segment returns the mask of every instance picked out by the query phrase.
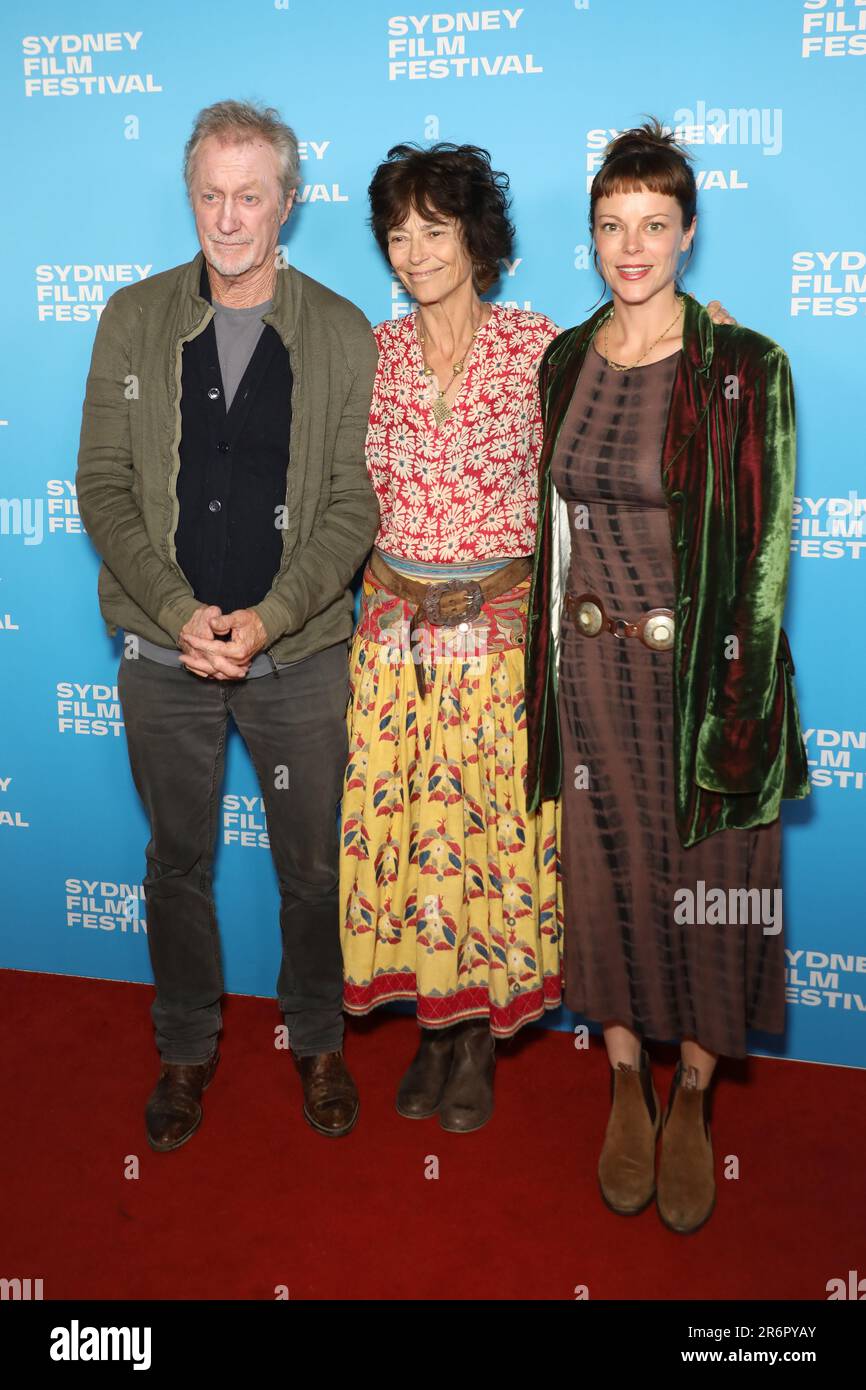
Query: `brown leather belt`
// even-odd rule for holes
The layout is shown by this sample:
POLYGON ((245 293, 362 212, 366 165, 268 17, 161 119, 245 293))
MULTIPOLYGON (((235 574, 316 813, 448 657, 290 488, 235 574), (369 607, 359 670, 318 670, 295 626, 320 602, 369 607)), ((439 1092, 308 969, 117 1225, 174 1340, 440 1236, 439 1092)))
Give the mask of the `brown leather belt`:
MULTIPOLYGON (((519 557, 480 580, 455 580, 426 584, 400 574, 387 564, 378 551, 374 549, 368 562, 371 572, 390 592, 416 606, 410 625, 410 640, 414 640, 414 631, 426 623, 434 627, 458 628, 467 632, 471 621, 479 615, 485 603, 506 593, 531 574, 532 556, 519 557)), ((423 664, 415 659, 414 664, 419 694, 423 697, 426 692, 423 664)))
POLYGON ((604 630, 621 639, 637 637, 646 646, 652 650, 668 650, 674 646, 675 615, 672 610, 665 608, 656 608, 646 611, 635 624, 622 619, 614 619, 608 616, 600 598, 592 592, 577 595, 565 594, 564 604, 580 632, 586 637, 596 637, 604 630))

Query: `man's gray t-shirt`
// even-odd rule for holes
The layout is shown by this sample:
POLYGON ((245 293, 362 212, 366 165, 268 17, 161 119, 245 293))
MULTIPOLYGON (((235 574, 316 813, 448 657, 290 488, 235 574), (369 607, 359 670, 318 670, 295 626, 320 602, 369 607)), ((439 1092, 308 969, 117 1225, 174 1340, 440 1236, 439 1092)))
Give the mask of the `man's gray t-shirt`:
MULTIPOLYGON (((214 326, 226 411, 230 409, 237 390, 264 329, 263 315, 270 311, 273 301, 269 300, 261 304, 242 308, 233 308, 214 302, 214 326)), ((137 648, 140 655, 165 665, 181 667, 179 650, 160 646, 136 635, 137 648)), ((250 665, 246 678, 261 676, 274 671, 274 664, 263 650, 256 655, 250 665)), ((294 663, 281 663, 276 669, 281 669, 294 663)))
POLYGON ((273 301, 269 300, 259 305, 241 308, 233 308, 214 302, 214 325, 226 411, 230 409, 237 389, 264 329, 263 315, 271 310, 273 301))

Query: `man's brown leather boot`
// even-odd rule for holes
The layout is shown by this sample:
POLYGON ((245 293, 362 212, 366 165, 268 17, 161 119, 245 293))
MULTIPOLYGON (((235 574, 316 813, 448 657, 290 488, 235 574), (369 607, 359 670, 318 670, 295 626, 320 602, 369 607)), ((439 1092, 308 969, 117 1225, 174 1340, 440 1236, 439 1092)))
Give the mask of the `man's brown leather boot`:
POLYGON ((166 1152, 178 1148, 190 1139, 200 1125, 202 1118, 201 1097, 213 1078, 219 1059, 218 1049, 211 1059, 201 1064, 181 1064, 163 1063, 157 1084, 147 1101, 145 1118, 148 1143, 156 1152, 166 1152))
POLYGON ((670 1229, 682 1234, 691 1233, 704 1224, 713 1210, 716 1194, 712 1145, 709 1128, 709 1089, 697 1087, 698 1074, 694 1067, 684 1067, 680 1061, 675 1074, 663 1131, 657 1193, 657 1207, 662 1221, 670 1229))
POLYGON ((344 1061, 342 1050, 295 1059, 303 1086, 304 1098, 303 1113, 309 1124, 320 1133, 330 1137, 338 1137, 348 1134, 355 1125, 359 1111, 359 1101, 357 1089, 344 1061))
POLYGON ((603 1198, 608 1207, 619 1214, 632 1215, 643 1211, 652 1199, 655 1188, 655 1149, 661 1118, 660 1106, 651 1075, 647 1054, 642 1049, 639 1070, 622 1062, 611 1068, 611 1087, 612 1105, 598 1166, 598 1178, 603 1198))
POLYGON ((396 1106, 398 1113, 408 1118, 429 1118, 438 1111, 452 1063, 455 1038, 455 1026, 439 1029, 421 1028, 421 1038, 415 1057, 403 1077, 397 1093, 396 1106))
POLYGON ((493 1085, 495 1065, 495 1043, 489 1027, 489 1020, 485 1018, 456 1025, 451 1067, 439 1110, 440 1126, 450 1132, 466 1133, 479 1129, 488 1122, 493 1112, 493 1085))

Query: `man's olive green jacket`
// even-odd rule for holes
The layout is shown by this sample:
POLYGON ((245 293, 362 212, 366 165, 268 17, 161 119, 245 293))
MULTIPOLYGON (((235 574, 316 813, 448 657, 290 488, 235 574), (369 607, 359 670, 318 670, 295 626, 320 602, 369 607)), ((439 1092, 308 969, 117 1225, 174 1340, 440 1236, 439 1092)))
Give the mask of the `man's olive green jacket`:
MULTIPOLYGON (((166 647, 175 646, 178 633, 200 604, 177 562, 174 542, 179 510, 176 485, 180 464, 182 348, 206 328, 215 310, 199 293, 202 253, 191 262, 117 291, 109 300, 99 321, 86 388, 76 481, 79 509, 85 528, 102 559, 98 582, 100 608, 111 636, 121 627, 166 647)), ((378 506, 365 466, 364 445, 378 353, 367 318, 353 304, 292 267, 277 271, 273 308, 263 319, 275 328, 289 353, 293 383, 285 513, 274 519, 283 529, 282 559, 269 593, 253 606, 268 634, 267 650, 275 662, 296 661, 352 635, 353 605, 350 583, 370 549, 378 526, 378 506)))

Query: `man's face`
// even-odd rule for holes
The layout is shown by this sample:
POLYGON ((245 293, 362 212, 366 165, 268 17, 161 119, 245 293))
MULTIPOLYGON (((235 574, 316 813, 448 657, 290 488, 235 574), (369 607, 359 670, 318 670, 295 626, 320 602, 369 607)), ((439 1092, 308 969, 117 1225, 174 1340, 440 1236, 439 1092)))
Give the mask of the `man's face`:
POLYGON ((279 185, 277 156, 271 146, 261 141, 223 142, 210 135, 202 143, 197 154, 192 181, 191 200, 200 244, 207 262, 223 277, 239 277, 255 271, 274 256, 280 231, 294 200, 294 192, 284 199, 279 185))

